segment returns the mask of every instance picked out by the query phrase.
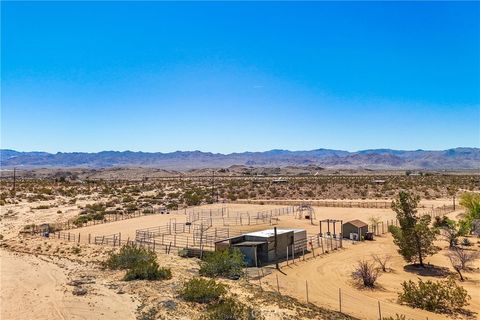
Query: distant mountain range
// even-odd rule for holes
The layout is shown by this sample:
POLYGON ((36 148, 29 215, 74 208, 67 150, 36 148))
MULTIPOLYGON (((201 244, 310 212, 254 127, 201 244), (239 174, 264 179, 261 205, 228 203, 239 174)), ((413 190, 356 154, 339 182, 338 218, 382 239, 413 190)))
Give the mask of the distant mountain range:
POLYGON ((454 148, 449 150, 435 151, 417 150, 411 151, 384 149, 376 149, 353 152, 339 150, 321 149, 306 151, 273 150, 262 152, 249 152, 224 154, 196 151, 179 151, 168 153, 152 153, 125 151, 104 151, 96 153, 75 152, 71 153, 23 152, 5 149, 0 149, 0 164, 2 168, 20 167, 31 168, 47 167, 58 168, 74 167, 97 168, 126 167, 138 167, 159 168, 171 170, 183 170, 209 168, 224 168, 234 165, 240 165, 258 167, 308 166, 313 165, 325 168, 352 169, 424 169, 440 170, 445 169, 453 170, 462 169, 480 169, 480 148, 454 148))

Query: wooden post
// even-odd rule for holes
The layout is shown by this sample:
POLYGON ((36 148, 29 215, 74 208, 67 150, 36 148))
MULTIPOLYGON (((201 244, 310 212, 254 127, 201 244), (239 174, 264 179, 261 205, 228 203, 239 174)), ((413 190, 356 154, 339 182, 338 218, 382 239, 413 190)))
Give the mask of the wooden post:
POLYGON ((80 243, 80 232, 78 235, 77 243, 80 243))
POLYGON ((342 301, 341 288, 339 288, 339 312, 342 313, 342 301))
POLYGON ((88 242, 90 245, 91 241, 91 235, 89 232, 88 237, 88 242))
POLYGON ((382 320, 382 316, 381 311, 380 301, 378 301, 378 306, 379 316, 379 320, 382 320))

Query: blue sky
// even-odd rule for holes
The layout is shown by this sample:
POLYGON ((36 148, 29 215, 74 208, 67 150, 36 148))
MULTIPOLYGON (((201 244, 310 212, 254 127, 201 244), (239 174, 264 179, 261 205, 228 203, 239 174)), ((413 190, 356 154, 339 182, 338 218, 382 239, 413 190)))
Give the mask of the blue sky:
POLYGON ((51 3, 2 2, 1 23, 1 146, 26 151, 86 151, 117 150, 152 151, 198 150, 216 152, 262 151, 277 148, 295 150, 326 148, 353 150, 372 148, 417 149, 442 149, 460 146, 480 147, 480 6, 478 2, 460 3, 324 2, 292 3, 219 3, 105 2, 51 3))

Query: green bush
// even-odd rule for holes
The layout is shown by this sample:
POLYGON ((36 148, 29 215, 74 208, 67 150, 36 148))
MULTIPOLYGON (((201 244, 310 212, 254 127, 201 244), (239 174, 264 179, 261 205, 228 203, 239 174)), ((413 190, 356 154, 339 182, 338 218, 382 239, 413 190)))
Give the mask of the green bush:
POLYGON ((227 250, 217 251, 206 254, 204 258, 200 263, 200 267, 199 274, 209 277, 215 277, 219 276, 234 279, 238 279, 243 273, 243 269, 245 266, 244 257, 240 250, 236 249, 229 249, 227 250))
POLYGON ((169 268, 160 268, 157 262, 153 261, 141 261, 135 265, 135 266, 128 270, 124 278, 125 281, 140 280, 163 280, 172 278, 171 269, 169 268))
POLYGON ((110 253, 109 258, 104 263, 105 267, 112 269, 128 270, 123 280, 127 281, 144 279, 147 280, 157 280, 170 279, 172 276, 170 268, 160 268, 156 260, 156 255, 154 252, 138 246, 134 244, 127 244, 122 247, 119 253, 110 253))
POLYGON ((184 283, 181 293, 182 298, 187 301, 202 303, 209 303, 214 301, 218 301, 226 292, 226 285, 219 283, 212 279, 207 280, 202 278, 193 278, 188 281, 184 283))
POLYGON ((265 318, 261 314, 252 308, 246 306, 237 300, 233 298, 227 298, 220 301, 219 303, 209 306, 206 313, 201 318, 201 320, 260 320, 265 318))
POLYGON ((156 261, 156 254, 152 251, 150 251, 145 248, 138 246, 134 244, 128 244, 123 246, 118 253, 110 253, 109 258, 105 262, 105 266, 110 269, 132 269, 137 265, 143 262, 152 262, 156 261))
POLYGON ((403 292, 399 293, 399 298, 400 302, 405 303, 413 307, 435 312, 451 312, 459 309, 467 305, 470 298, 466 290, 462 287, 457 285, 453 278, 449 278, 446 280, 436 282, 429 280, 425 282, 419 279, 418 284, 410 280, 402 283, 403 292))

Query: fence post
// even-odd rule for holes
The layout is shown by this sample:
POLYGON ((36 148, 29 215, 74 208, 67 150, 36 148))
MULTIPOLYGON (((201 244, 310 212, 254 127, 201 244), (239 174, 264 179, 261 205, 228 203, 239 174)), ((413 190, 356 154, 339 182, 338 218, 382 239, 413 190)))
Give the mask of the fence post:
POLYGON ((91 235, 89 232, 88 237, 88 242, 90 245, 91 241, 91 235))
POLYGON ((76 240, 78 240, 77 243, 80 243, 80 232, 78 235, 78 239, 76 240))
POLYGON ((341 292, 341 288, 339 288, 339 312, 342 313, 342 299, 341 292))
POLYGON ((378 301, 378 306, 379 316, 379 320, 382 320, 382 316, 381 311, 380 301, 378 301))

